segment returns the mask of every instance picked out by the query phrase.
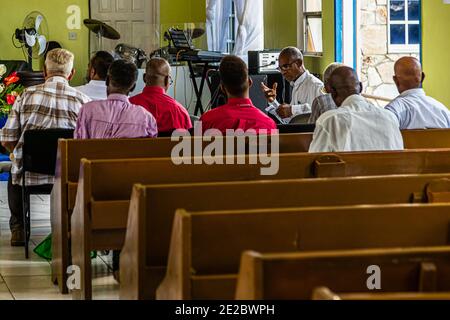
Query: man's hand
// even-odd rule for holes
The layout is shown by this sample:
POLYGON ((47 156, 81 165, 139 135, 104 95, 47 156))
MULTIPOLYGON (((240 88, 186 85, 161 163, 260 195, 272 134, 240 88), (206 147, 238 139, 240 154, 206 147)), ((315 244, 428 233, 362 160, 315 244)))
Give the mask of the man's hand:
POLYGON ((272 89, 268 87, 263 83, 261 83, 261 88, 264 93, 266 98, 269 102, 270 103, 274 102, 276 99, 277 94, 277 90, 278 84, 276 83, 273 84, 273 88, 272 89))
POLYGON ((292 110, 292 106, 287 104, 284 104, 280 106, 277 111, 278 115, 283 119, 292 117, 293 115, 292 110))

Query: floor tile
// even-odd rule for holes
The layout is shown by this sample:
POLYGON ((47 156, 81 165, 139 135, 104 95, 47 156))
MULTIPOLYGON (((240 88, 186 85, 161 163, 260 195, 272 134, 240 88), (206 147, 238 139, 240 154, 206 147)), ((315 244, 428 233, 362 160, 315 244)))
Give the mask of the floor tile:
POLYGON ((14 298, 18 300, 71 300, 71 295, 63 295, 59 293, 58 287, 52 285, 50 276, 39 276, 25 277, 4 277, 5 282, 9 288, 14 298))

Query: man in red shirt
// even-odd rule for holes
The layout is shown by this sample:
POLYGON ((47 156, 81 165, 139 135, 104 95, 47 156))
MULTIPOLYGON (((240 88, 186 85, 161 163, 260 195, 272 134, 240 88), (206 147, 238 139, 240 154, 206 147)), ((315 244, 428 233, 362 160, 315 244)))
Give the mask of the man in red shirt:
POLYGON ((133 104, 142 106, 146 109, 156 118, 159 135, 171 134, 174 130, 179 129, 188 130, 192 128, 191 120, 188 112, 183 106, 171 97, 166 94, 171 84, 171 78, 170 74, 171 70, 170 66, 166 60, 162 58, 152 58, 147 64, 144 79, 146 86, 141 94, 131 98, 130 101, 133 104))
POLYGON ((228 99, 228 103, 204 114, 200 120, 202 124, 203 133, 209 129, 216 129, 220 131, 226 136, 228 130, 236 130, 240 129, 247 132, 250 128, 258 133, 262 130, 266 130, 265 134, 270 134, 272 130, 278 129, 275 122, 261 111, 254 106, 249 96, 249 89, 252 85, 252 81, 248 74, 248 70, 247 66, 243 60, 236 56, 226 56, 222 61, 219 68, 221 80, 221 88, 227 95, 228 99))

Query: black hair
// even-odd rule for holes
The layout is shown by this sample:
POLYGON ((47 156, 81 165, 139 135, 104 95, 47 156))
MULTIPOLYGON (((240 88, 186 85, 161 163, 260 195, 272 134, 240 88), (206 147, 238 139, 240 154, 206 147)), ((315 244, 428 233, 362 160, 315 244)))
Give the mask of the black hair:
POLYGON ((231 95, 235 96, 239 96, 245 93, 249 86, 248 79, 248 68, 243 60, 236 56, 231 55, 222 59, 219 69, 221 80, 223 86, 231 95))
POLYGON ((117 60, 112 63, 108 71, 108 75, 110 83, 114 88, 119 89, 126 91, 130 90, 136 83, 138 76, 138 70, 135 64, 131 62, 121 59, 122 60, 117 60))
POLYGON ((107 76, 109 68, 114 61, 114 57, 109 53, 105 51, 99 51, 95 53, 90 62, 91 68, 93 68, 101 80, 105 80, 107 76))

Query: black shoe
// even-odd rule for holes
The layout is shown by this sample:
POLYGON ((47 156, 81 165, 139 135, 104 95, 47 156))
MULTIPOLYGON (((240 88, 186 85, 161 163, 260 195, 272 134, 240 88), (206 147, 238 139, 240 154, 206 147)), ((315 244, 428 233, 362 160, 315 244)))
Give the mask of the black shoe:
POLYGON ((11 246, 14 247, 21 247, 25 246, 25 236, 24 231, 20 229, 17 229, 12 231, 11 240, 11 246))

